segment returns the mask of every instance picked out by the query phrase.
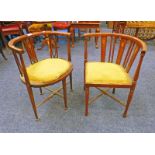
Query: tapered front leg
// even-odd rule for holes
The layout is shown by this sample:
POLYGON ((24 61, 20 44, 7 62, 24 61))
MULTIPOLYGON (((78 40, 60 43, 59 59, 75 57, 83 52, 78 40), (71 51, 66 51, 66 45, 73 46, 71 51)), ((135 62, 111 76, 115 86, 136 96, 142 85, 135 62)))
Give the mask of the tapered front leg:
POLYGON ((89 87, 85 87, 85 116, 88 116, 88 112, 89 98, 89 87))

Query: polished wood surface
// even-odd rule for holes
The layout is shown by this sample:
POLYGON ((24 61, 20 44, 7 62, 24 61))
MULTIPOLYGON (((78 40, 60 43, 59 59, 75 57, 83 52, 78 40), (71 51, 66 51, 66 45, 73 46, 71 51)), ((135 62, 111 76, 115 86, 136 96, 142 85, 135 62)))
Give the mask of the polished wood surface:
POLYGON ((44 35, 44 36, 48 37, 49 42, 48 46, 49 50, 49 57, 53 58, 57 58, 58 56, 58 50, 57 46, 53 47, 51 42, 52 38, 60 36, 63 36, 67 38, 67 42, 66 44, 67 48, 66 52, 68 61, 71 62, 71 58, 70 41, 70 33, 66 33, 51 31, 45 31, 41 32, 37 32, 24 35, 18 37, 13 39, 9 42, 9 46, 12 50, 16 63, 18 67, 19 71, 21 77, 24 77, 24 82, 22 79, 22 81, 26 86, 32 106, 36 119, 39 119, 38 113, 36 108, 46 102, 55 95, 59 95, 60 97, 64 97, 64 101, 65 109, 67 108, 67 94, 66 81, 67 77, 70 77, 71 90, 72 88, 72 72, 73 68, 72 64, 71 67, 60 77, 53 81, 48 83, 34 84, 30 82, 26 69, 25 57, 23 57, 24 52, 25 54, 25 49, 28 56, 31 65, 32 64, 39 62, 36 51, 34 39, 36 37, 44 35), (49 86, 59 82, 62 81, 62 88, 55 90, 55 91, 47 89, 53 94, 51 94, 40 103, 38 104, 36 104, 34 97, 32 88, 35 87, 35 88, 39 88, 41 94, 43 94, 42 92, 42 88, 49 86), (20 43, 24 45, 24 49, 23 47, 16 46, 15 47, 16 43, 20 43), (63 87, 63 93, 65 94, 63 96, 58 93, 63 87))
POLYGON ((84 78, 85 98, 85 113, 86 117, 88 114, 88 106, 90 102, 94 101, 103 94, 108 96, 116 101, 122 105, 125 106, 125 111, 124 109, 123 117, 126 117, 134 92, 139 76, 140 71, 143 59, 145 54, 147 50, 147 46, 146 45, 142 40, 138 39, 138 38, 123 34, 115 33, 95 33, 91 34, 84 34, 84 78), (132 80, 133 78, 132 84, 127 85, 121 84, 99 84, 87 84, 86 81, 86 63, 89 62, 88 57, 88 53, 90 52, 88 48, 89 47, 88 40, 89 37, 96 37, 100 38, 101 42, 101 46, 100 59, 101 62, 106 62, 115 63, 122 66, 126 71, 128 73, 132 76, 132 80), (108 92, 109 88, 113 88, 113 93, 115 93, 115 88, 129 88, 129 92, 127 101, 125 104, 114 96, 110 94, 108 92), (101 93, 95 97, 92 97, 89 101, 89 92, 91 87, 98 89, 101 93), (99 87, 103 87, 108 88, 108 90, 103 90, 99 87), (134 63, 134 69, 132 66, 134 63), (133 69, 131 73, 131 68, 133 69), (137 60, 136 62, 134 61, 137 60))

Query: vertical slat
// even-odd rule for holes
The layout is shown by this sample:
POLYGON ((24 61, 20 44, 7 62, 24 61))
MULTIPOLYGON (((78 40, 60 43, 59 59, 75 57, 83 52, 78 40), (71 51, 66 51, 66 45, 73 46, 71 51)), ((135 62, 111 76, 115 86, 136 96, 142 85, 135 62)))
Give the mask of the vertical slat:
POLYGON ((129 63, 126 69, 127 72, 129 72, 132 65, 137 55, 140 48, 141 47, 137 46, 136 47, 129 61, 129 63))
POLYGON ((123 65, 125 68, 127 64, 132 52, 133 48, 135 44, 133 41, 131 41, 128 49, 123 63, 123 65))
POLYGON ((68 57, 68 61, 71 61, 71 55, 70 42, 70 37, 67 37, 67 47, 68 57))
POLYGON ((31 36, 29 39, 30 50, 31 54, 31 55, 33 62, 38 62, 37 56, 35 50, 34 44, 34 40, 31 36))
POLYGON ((114 54, 116 42, 117 39, 114 35, 113 46, 112 47, 111 58, 110 62, 113 62, 114 54))
POLYGON ((112 47, 113 43, 112 45, 113 41, 113 36, 111 36, 110 41, 110 47, 109 51, 108 62, 110 62, 110 60, 112 52, 112 49, 113 45, 112 47))
POLYGON ((119 49, 116 61, 116 64, 120 64, 120 62, 121 62, 124 51, 126 44, 127 40, 123 38, 121 38, 119 49))
POLYGON ((107 37, 105 36, 101 36, 101 62, 104 62, 106 57, 106 51, 107 37))
POLYGON ((54 57, 58 58, 58 43, 57 45, 58 41, 58 36, 56 34, 53 40, 55 41, 55 56, 54 57))
POLYGON ((34 46, 31 39, 33 38, 29 38, 23 41, 23 45, 24 45, 28 55, 31 63, 34 63, 38 61, 36 54, 34 50, 34 46))
POLYGON ((52 47, 52 38, 53 40, 52 36, 48 35, 46 35, 44 36, 48 38, 47 39, 49 50, 50 57, 52 58, 53 54, 52 47))

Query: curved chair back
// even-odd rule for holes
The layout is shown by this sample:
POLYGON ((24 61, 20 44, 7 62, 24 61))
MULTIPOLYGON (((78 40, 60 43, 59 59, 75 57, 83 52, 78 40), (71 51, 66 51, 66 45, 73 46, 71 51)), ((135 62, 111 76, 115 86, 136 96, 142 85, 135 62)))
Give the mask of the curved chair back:
POLYGON ((128 73, 129 73, 134 63, 134 65, 136 65, 134 69, 134 73, 133 77, 134 81, 137 81, 139 73, 143 58, 147 49, 145 42, 135 37, 127 35, 115 33, 93 33, 89 34, 89 33, 84 35, 85 41, 84 61, 86 63, 88 60, 88 52, 89 54, 88 47, 88 41, 90 37, 96 37, 100 38, 100 46, 101 44, 100 51, 100 61, 103 62, 109 62, 118 64, 123 66, 128 73), (139 54, 139 58, 138 56, 139 54))
POLYGON ((67 60, 70 61, 71 61, 70 44, 70 33, 57 32, 53 31, 43 31, 41 32, 31 33, 17 37, 13 39, 9 42, 9 47, 12 49, 14 57, 20 73, 21 75, 22 76, 29 81, 27 77, 26 66, 23 55, 24 55, 25 52, 25 50, 28 55, 30 63, 32 64, 38 62, 37 50, 35 42, 36 42, 36 38, 41 36, 47 39, 48 39, 48 44, 49 56, 52 58, 58 58, 58 48, 56 40, 56 37, 60 36, 64 36, 67 38, 67 42, 66 46, 67 50, 67 60), (53 42, 54 42, 56 46, 53 46, 53 42))

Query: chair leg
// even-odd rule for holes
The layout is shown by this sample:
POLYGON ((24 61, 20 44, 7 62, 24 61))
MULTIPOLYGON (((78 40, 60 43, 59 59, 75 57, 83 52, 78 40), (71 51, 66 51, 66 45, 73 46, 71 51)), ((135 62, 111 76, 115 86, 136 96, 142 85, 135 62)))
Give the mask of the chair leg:
POLYGON ((43 92, 41 87, 39 88, 40 92, 40 95, 43 95, 43 92))
POLYGON ((113 88, 112 93, 115 94, 115 88, 113 88))
POLYGON ((2 49, 0 47, 0 52, 5 60, 7 60, 7 59, 4 54, 2 49))
POLYGON ((88 116, 88 111, 89 97, 89 87, 85 87, 85 116, 88 116))
POLYGON ((134 88, 130 88, 130 92, 129 93, 127 102, 123 115, 124 118, 127 117, 127 113, 130 105, 131 103, 132 98, 134 93, 135 87, 134 88))
POLYGON ((36 119, 39 120, 38 114, 37 113, 37 109, 35 103, 33 92, 31 87, 30 86, 26 86, 28 91, 29 97, 31 101, 32 106, 36 119))
POLYGON ((68 106, 67 108, 67 96, 66 83, 66 77, 62 82, 63 87, 64 101, 65 110, 67 110, 68 106))
POLYGON ((72 86, 72 72, 69 77, 70 79, 70 87, 71 91, 73 91, 72 86))

